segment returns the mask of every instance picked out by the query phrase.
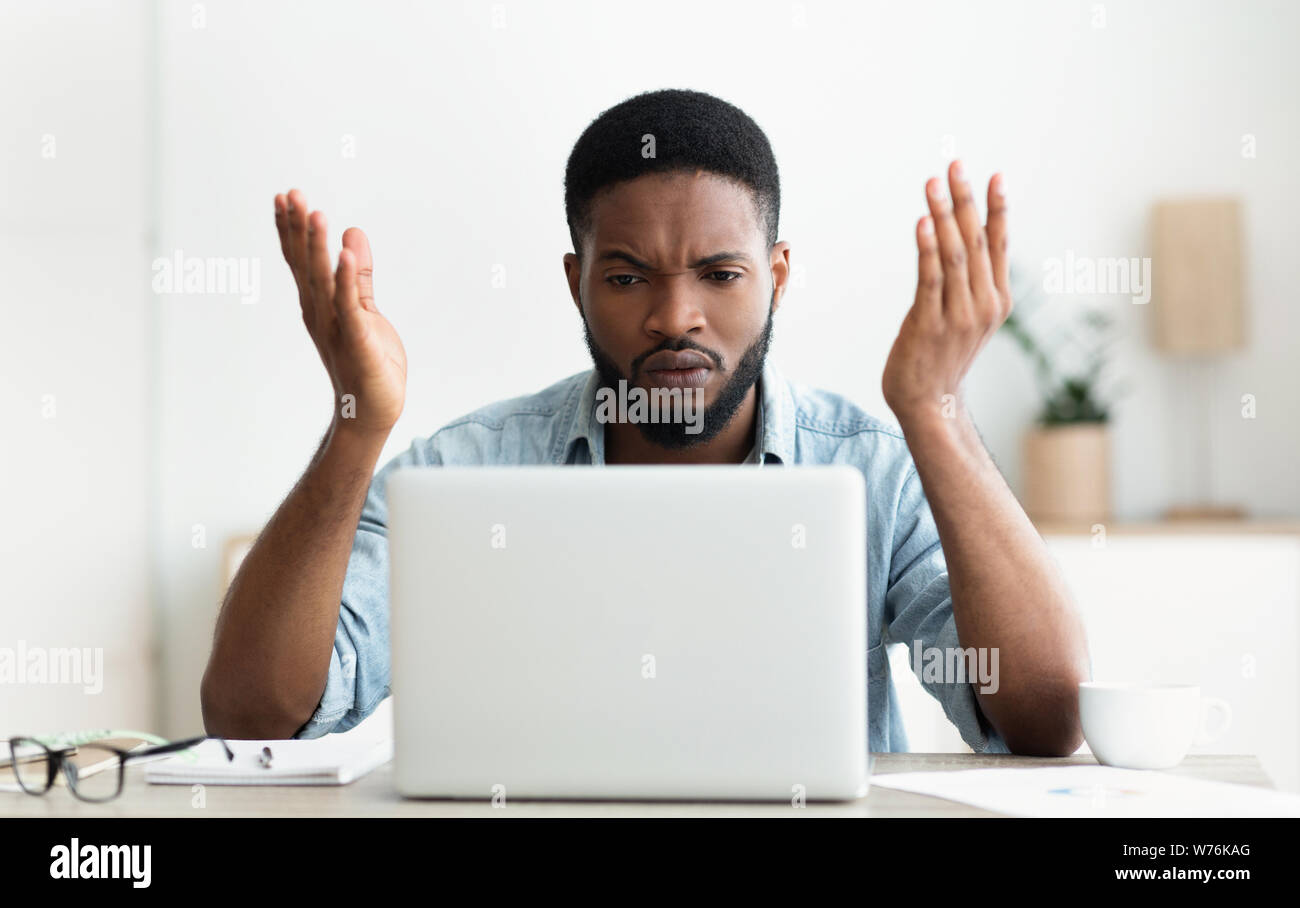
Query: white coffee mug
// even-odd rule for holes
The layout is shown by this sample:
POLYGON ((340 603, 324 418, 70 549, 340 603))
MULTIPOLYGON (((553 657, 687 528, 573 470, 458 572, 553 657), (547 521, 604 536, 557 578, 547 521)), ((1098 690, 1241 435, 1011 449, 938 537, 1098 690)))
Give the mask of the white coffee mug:
POLYGON ((1231 710, 1227 702, 1218 698, 1201 698, 1199 686, 1186 684, 1158 684, 1090 681, 1080 683, 1079 704, 1082 727, 1089 747, 1100 762, 1111 766, 1138 769, 1167 769, 1180 763, 1192 746, 1207 744, 1223 735, 1231 724, 1231 710), (1223 714, 1222 725, 1212 733, 1208 728, 1209 714, 1216 709, 1223 714))

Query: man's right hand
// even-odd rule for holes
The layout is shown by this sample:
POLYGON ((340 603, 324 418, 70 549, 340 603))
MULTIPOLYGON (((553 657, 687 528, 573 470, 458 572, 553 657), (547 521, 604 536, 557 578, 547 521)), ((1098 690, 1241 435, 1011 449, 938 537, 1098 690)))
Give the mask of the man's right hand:
POLYGON ((296 280, 303 319, 333 384, 335 402, 332 430, 385 438, 403 411, 407 368, 405 350, 394 328, 375 306, 372 281, 373 265, 368 239, 356 226, 345 231, 337 268, 332 270, 326 239, 327 222, 322 211, 308 212, 304 194, 295 188, 286 195, 275 196, 275 218, 283 254, 296 280))

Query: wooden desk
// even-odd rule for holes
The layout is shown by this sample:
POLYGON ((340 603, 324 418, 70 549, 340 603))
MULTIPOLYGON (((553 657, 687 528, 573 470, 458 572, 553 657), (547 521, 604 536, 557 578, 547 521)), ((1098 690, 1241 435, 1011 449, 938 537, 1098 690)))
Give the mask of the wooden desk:
MULTIPOLYGON (((805 816, 912 817, 992 817, 998 814, 936 798, 872 786, 868 797, 850 803, 812 804, 798 810, 787 804, 633 802, 512 801, 504 808, 493 808, 488 801, 405 800, 392 791, 391 763, 348 786, 318 787, 205 786, 206 807, 192 807, 193 794, 189 785, 150 785, 142 779, 143 766, 129 767, 125 790, 117 800, 101 805, 82 803, 60 786, 39 798, 19 792, 0 792, 0 816, 155 817, 163 816, 340 817, 365 816, 425 817, 780 817, 805 816)), ((1006 755, 944 754, 877 754, 873 774, 1000 767, 1096 765, 1096 759, 1084 754, 1063 758, 1040 758, 1006 755)), ((1197 778, 1274 788, 1254 755, 1191 755, 1171 773, 1197 778)))

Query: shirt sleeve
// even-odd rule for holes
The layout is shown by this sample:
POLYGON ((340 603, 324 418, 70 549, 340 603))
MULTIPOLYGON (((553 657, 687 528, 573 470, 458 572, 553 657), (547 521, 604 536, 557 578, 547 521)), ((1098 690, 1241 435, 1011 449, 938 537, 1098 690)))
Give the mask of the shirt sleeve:
POLYGON ((901 488, 894 529, 893 547, 885 605, 889 641, 907 644, 909 661, 926 691, 938 700, 947 716, 975 753, 1010 753, 1007 745, 979 708, 973 683, 960 679, 927 680, 913 655, 919 646, 922 655, 937 647, 947 664, 947 655, 960 647, 953 611, 947 568, 936 525, 916 471, 912 466, 901 488))
POLYGON ((295 738, 316 738, 332 732, 345 732, 363 721, 390 694, 389 577, 389 552, 387 538, 386 480, 396 468, 437 464, 438 458, 431 452, 426 455, 418 441, 373 476, 357 527, 342 590, 338 620, 325 688, 314 714, 296 734, 295 738))

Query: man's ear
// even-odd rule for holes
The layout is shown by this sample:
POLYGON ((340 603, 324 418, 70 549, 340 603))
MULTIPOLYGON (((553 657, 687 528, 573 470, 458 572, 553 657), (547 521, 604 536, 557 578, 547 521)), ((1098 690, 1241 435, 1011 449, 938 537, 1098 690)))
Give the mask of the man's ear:
POLYGON ((582 314, 581 295, 581 260, 573 252, 563 255, 563 264, 572 299, 580 314, 582 314))
POLYGON ((772 249, 769 262, 773 285, 773 291, 772 312, 779 308, 790 277, 790 243, 782 241, 775 244, 772 249))

